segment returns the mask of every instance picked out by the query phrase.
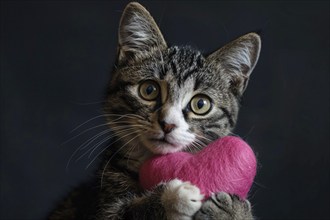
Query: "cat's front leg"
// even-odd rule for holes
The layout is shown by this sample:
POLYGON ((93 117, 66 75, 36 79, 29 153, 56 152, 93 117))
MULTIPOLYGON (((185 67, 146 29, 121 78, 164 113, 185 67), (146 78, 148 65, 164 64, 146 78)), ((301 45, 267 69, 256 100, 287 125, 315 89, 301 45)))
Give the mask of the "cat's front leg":
POLYGON ((193 185, 189 182, 184 182, 178 179, 174 179, 166 184, 164 191, 161 197, 161 201, 165 209, 167 218, 169 220, 191 220, 195 214, 202 206, 202 201, 204 197, 200 192, 199 188, 193 185))
POLYGON ((129 220, 133 219, 144 220, 192 220, 194 215, 202 207, 202 200, 204 196, 200 194, 200 189, 188 182, 185 182, 175 179, 168 182, 160 184, 151 191, 147 191, 141 194, 127 193, 113 200, 113 196, 108 197, 109 202, 102 202, 103 206, 100 211, 96 219, 103 220, 119 220, 125 219, 129 220))
POLYGON ((209 199, 204 202, 200 210, 195 214, 194 220, 253 220, 252 209, 251 211, 251 206, 248 200, 243 200, 239 198, 239 197, 235 195, 231 195, 223 192, 221 192, 211 196, 209 199))

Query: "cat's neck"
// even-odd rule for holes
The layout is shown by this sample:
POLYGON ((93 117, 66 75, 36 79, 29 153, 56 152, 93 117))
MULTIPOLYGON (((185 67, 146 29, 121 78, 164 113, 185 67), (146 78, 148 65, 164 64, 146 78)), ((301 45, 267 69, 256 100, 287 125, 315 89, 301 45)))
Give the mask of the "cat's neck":
POLYGON ((117 153, 115 150, 112 154, 115 158, 117 156, 114 154, 118 154, 117 157, 121 159, 117 159, 117 164, 133 172, 139 172, 139 170, 142 164, 148 159, 154 155, 153 153, 152 153, 143 146, 138 145, 130 146, 129 145, 125 146, 125 149, 121 149, 120 150, 121 143, 117 143, 115 149, 120 149, 117 153))

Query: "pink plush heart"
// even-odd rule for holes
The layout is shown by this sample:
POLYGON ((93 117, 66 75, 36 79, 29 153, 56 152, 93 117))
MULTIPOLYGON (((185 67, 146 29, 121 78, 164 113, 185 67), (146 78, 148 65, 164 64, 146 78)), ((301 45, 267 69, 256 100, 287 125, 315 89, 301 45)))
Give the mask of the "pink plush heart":
POLYGON ((183 181, 189 181, 200 188, 201 192, 207 197, 214 193, 222 191, 229 193, 235 194, 243 198, 247 196, 256 174, 256 158, 252 150, 247 143, 237 137, 227 136, 213 142, 206 147, 201 151, 194 155, 186 152, 180 152, 164 155, 158 155, 153 157, 144 163, 140 170, 140 183, 143 188, 149 190, 158 184, 163 181, 168 181, 177 178, 183 181))

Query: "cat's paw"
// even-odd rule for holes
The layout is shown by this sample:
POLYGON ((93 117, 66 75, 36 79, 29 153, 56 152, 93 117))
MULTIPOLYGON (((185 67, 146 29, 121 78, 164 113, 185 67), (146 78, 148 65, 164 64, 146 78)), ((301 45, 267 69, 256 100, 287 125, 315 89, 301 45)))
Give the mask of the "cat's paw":
POLYGON ((200 192, 199 188, 193 185, 189 182, 184 182, 178 179, 174 179, 167 183, 164 191, 161 198, 162 203, 166 211, 167 218, 175 220, 191 220, 196 212, 200 209, 202 205, 202 201, 204 197, 200 192))
POLYGON ((252 212, 251 210, 251 206, 248 200, 243 200, 239 198, 239 197, 235 195, 231 195, 223 192, 221 192, 211 196, 208 200, 204 202, 200 210, 195 214, 194 220, 219 220, 217 219, 226 220, 253 220, 252 212))

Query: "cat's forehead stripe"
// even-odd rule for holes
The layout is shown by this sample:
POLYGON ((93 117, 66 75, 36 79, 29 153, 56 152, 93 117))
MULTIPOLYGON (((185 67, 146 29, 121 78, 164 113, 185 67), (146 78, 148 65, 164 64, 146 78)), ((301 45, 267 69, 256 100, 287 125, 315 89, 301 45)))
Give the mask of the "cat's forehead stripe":
POLYGON ((168 59, 168 64, 169 68, 174 76, 176 77, 177 83, 181 87, 189 77, 194 73, 196 73, 203 68, 204 64, 204 59, 202 55, 199 51, 194 50, 189 47, 184 47, 179 49, 178 47, 171 47, 173 48, 169 48, 168 59))

